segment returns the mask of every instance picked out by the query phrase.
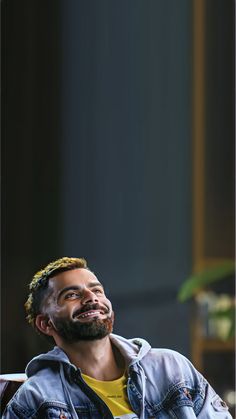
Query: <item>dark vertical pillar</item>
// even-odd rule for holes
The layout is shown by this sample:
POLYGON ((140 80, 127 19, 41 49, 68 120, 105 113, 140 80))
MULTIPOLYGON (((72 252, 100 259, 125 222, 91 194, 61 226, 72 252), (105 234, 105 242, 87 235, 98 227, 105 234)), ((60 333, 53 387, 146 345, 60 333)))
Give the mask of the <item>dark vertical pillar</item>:
POLYGON ((205 49, 206 75, 206 152, 207 168, 205 190, 206 210, 204 227, 206 238, 204 252, 206 257, 214 259, 234 258, 235 253, 234 238, 235 226, 234 222, 235 216, 234 206, 235 200, 235 79, 235 2, 231 0, 225 2, 221 0, 207 0, 206 5, 206 45, 205 49))
POLYGON ((59 13, 58 2, 34 1, 24 0, 20 2, 12 0, 1 2, 2 22, 2 57, 3 101, 2 169, 3 181, 2 206, 2 307, 2 364, 4 371, 16 371, 22 369, 34 350, 38 350, 24 319, 23 305, 27 291, 26 286, 35 270, 52 258, 58 256, 60 230, 59 225, 60 210, 59 201, 59 188, 60 178, 58 145, 60 133, 59 125, 60 117, 60 93, 59 36, 58 25, 59 13))

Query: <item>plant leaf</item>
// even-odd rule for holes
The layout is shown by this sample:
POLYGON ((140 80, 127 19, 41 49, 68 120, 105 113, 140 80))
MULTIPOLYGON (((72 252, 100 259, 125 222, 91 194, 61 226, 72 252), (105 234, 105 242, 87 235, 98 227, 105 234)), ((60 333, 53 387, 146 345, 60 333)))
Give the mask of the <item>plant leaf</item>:
POLYGON ((200 290, 204 288, 210 284, 216 281, 221 280, 228 277, 233 275, 235 271, 235 265, 234 261, 225 261, 211 268, 206 269, 200 272, 196 273, 192 275, 188 278, 186 280, 182 285, 178 293, 177 299, 181 302, 183 302, 192 297, 200 290))

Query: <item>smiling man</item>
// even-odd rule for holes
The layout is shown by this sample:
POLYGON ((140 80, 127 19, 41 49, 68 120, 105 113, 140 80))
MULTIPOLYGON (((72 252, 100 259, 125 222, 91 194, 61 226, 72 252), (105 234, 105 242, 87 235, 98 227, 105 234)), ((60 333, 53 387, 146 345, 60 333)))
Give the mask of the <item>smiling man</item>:
POLYGON ((204 378, 193 366, 190 361, 178 353, 167 349, 154 349, 143 339, 128 339, 112 334, 114 318, 111 302, 107 299, 103 286, 89 269, 84 259, 65 257, 47 265, 43 270, 36 273, 30 285, 30 292, 26 305, 27 317, 29 322, 37 331, 56 345, 52 351, 34 358, 25 369, 28 379, 20 388, 8 405, 3 418, 37 418, 67 418, 96 419, 101 418, 144 419, 153 418, 164 419, 169 418, 190 419, 196 417, 203 419, 214 418, 224 419, 231 418, 227 407, 204 378))

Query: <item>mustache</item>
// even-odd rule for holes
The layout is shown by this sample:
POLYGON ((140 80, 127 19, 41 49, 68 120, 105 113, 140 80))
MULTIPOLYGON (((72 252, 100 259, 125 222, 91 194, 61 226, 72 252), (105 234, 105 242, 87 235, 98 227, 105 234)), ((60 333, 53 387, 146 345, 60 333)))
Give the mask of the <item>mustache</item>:
POLYGON ((97 303, 93 303, 95 304, 88 304, 81 308, 76 310, 75 311, 73 314, 73 318, 78 316, 83 313, 92 310, 99 310, 104 312, 104 314, 106 314, 110 312, 110 310, 108 306, 104 305, 105 306, 101 306, 97 303))

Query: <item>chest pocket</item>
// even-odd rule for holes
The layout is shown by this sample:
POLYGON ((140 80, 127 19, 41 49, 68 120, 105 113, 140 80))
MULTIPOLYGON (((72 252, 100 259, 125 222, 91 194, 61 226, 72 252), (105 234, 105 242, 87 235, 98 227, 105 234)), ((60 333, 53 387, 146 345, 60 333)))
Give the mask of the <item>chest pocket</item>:
MULTIPOLYGON (((194 411, 194 417, 197 416, 201 409, 203 404, 203 398, 200 392, 186 387, 179 387, 169 398, 165 399, 164 408, 170 413, 171 417, 177 418, 181 418, 181 409, 182 411, 182 416, 185 417, 183 412, 186 411, 186 408, 190 408, 193 413, 194 411)), ((189 411, 189 416, 186 417, 192 417, 189 411)))
POLYGON ((72 416, 69 410, 66 406, 51 402, 52 403, 46 403, 41 406, 38 412, 35 417, 35 419, 72 419, 72 416))
MULTIPOLYGON (((72 419, 72 414, 67 406, 65 405, 60 404, 51 402, 52 403, 46 403, 42 405, 40 409, 36 415, 33 419, 72 419)), ((100 413, 96 409, 91 406, 86 407, 82 406, 76 406, 75 408, 77 415, 79 419, 101 419, 102 417, 100 413)))

